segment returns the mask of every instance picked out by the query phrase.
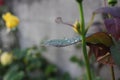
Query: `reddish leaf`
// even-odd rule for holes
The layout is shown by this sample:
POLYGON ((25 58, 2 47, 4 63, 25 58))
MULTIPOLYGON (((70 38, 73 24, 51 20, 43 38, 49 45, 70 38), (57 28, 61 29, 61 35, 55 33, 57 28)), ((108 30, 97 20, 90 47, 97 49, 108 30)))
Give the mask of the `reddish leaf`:
POLYGON ((96 33, 95 33, 92 35, 86 38, 86 42, 93 44, 102 44, 108 47, 111 47, 109 46, 113 45, 113 43, 112 39, 107 33, 103 32, 98 32, 96 33))
POLYGON ((104 8, 100 8, 94 11, 94 13, 102 13, 109 14, 114 17, 120 18, 120 7, 102 7, 104 8))
POLYGON ((99 63, 105 64, 114 65, 114 62, 110 54, 110 47, 106 47, 105 45, 101 44, 95 44, 87 43, 87 44, 90 48, 89 55, 88 53, 89 57, 93 54, 95 55, 96 61, 101 62, 99 63))
POLYGON ((110 53, 106 53, 105 55, 97 58, 97 61, 100 63, 104 64, 108 64, 112 66, 115 65, 114 61, 110 53))
POLYGON ((111 19, 106 19, 104 20, 105 26, 107 30, 107 32, 113 36, 116 40, 119 40, 120 36, 120 19, 116 18, 109 18, 111 19))
POLYGON ((114 62, 110 54, 110 48, 113 44, 112 38, 106 33, 104 32, 99 32, 95 33, 92 35, 86 38, 87 45, 89 46, 90 50, 88 56, 89 54, 89 58, 93 53, 95 55, 96 61, 101 62, 99 63, 105 64, 114 65, 114 62))

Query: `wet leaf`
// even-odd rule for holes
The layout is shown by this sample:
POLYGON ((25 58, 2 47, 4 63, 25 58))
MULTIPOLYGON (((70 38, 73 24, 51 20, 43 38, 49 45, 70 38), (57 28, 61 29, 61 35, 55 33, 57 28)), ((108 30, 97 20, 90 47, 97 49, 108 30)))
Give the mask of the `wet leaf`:
POLYGON ((107 30, 108 33, 111 34, 117 41, 120 37, 120 19, 116 18, 109 18, 111 19, 106 19, 104 20, 105 26, 107 30))
POLYGON ((120 41, 118 42, 116 42, 118 43, 114 45, 110 48, 112 57, 113 57, 113 61, 114 60, 116 64, 120 66, 120 41))
MULTIPOLYGON (((87 43, 95 44, 100 43, 106 45, 104 46, 109 46, 113 45, 112 38, 106 33, 102 32, 99 32, 95 33, 87 37, 86 40, 87 43)), ((62 47, 68 46, 79 42, 81 41, 81 38, 78 36, 70 39, 67 38, 63 39, 50 40, 45 42, 44 45, 49 46, 62 47)))
POLYGON ((100 13, 109 14, 113 17, 120 18, 120 7, 103 7, 101 8, 100 8, 94 11, 93 13, 100 13))
POLYGON ((90 36, 86 38, 86 42, 88 43, 95 44, 99 44, 97 43, 102 44, 109 47, 109 46, 113 45, 113 43, 112 39, 107 33, 103 32, 99 32, 95 33, 90 36))
POLYGON ((81 41, 81 38, 78 36, 70 39, 67 38, 63 39, 50 40, 45 42, 44 45, 49 46, 62 47, 68 46, 79 42, 81 41))

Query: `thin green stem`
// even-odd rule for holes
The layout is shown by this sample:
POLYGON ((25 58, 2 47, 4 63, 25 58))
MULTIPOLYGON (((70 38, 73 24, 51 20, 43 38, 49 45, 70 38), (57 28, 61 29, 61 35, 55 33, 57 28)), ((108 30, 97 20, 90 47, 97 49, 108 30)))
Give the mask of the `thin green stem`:
MULTIPOLYGON (((117 0, 108 0, 108 4, 111 6, 115 6, 117 4, 117 0)), ((110 65, 111 69, 112 80, 115 80, 115 77, 114 68, 115 67, 111 66, 110 65)), ((112 40, 116 43, 114 40, 114 39, 112 40)), ((110 17, 109 16, 109 18, 110 18, 110 17)))
POLYGON ((114 68, 113 66, 110 66, 111 70, 112 80, 115 80, 114 68))
POLYGON ((86 65, 86 69, 88 80, 92 80, 91 74, 89 61, 87 53, 86 44, 85 32, 85 28, 84 15, 82 3, 81 1, 79 4, 78 2, 80 14, 80 21, 81 25, 80 30, 82 33, 81 37, 82 35, 82 48, 84 56, 85 63, 86 65))

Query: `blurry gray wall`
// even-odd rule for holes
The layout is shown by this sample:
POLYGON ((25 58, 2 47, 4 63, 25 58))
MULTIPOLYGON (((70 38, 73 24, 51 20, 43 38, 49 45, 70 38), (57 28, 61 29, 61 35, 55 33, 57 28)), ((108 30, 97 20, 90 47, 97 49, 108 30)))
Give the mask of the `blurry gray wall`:
MULTIPOLYGON (((64 21, 72 24, 77 20, 79 19, 79 13, 77 5, 78 4, 74 1, 76 0, 12 0, 12 7, 15 14, 20 17, 19 32, 20 46, 23 48, 30 47, 33 45, 39 45, 41 40, 45 38, 46 37, 48 37, 48 39, 59 39, 67 37, 69 38, 75 36, 76 34, 72 29, 72 28, 66 25, 59 24, 55 23, 55 19, 58 17, 62 17, 64 21)), ((60 48, 48 47, 48 52, 43 54, 49 61, 54 63, 57 64, 58 67, 65 72, 68 71, 70 72, 72 76, 80 76, 81 74, 84 70, 79 68, 78 65, 74 64, 69 61, 69 59, 72 55, 76 55, 80 57, 82 57, 81 51, 74 48, 74 46, 68 46, 70 47, 60 48)), ((103 6, 103 0, 84 0, 84 6, 83 4, 85 11, 84 9, 86 24, 90 19, 91 14, 92 16, 92 11, 102 6, 103 6)), ((95 19, 97 21, 101 20, 101 18, 98 14, 95 19)))

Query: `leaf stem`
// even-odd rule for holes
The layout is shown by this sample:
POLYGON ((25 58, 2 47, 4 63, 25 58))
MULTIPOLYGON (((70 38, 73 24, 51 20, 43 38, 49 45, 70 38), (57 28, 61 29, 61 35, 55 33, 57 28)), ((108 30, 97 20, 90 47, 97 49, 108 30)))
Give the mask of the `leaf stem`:
POLYGON ((92 80, 91 74, 89 61, 87 53, 86 44, 86 42, 85 35, 86 37, 85 32, 85 26, 84 15, 82 2, 78 2, 80 14, 80 21, 81 25, 80 30, 82 33, 81 37, 82 35, 82 48, 85 62, 87 75, 88 79, 88 80, 92 80))
POLYGON ((111 70, 112 80, 115 80, 114 68, 113 66, 110 66, 111 70))

